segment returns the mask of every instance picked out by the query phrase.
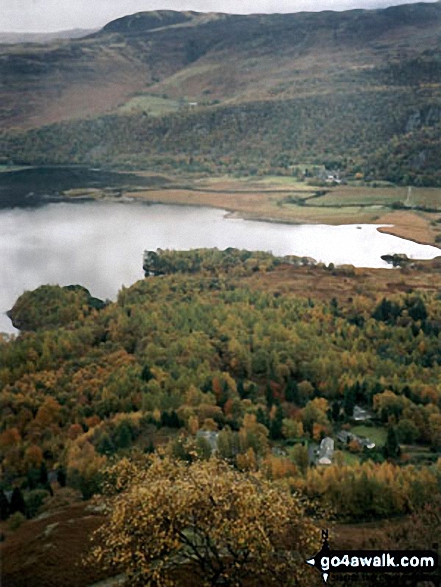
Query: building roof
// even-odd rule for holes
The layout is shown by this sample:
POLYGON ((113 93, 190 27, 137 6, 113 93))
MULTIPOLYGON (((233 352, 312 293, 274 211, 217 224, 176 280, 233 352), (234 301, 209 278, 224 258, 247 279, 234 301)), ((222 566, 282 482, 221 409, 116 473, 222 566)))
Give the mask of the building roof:
POLYGON ((318 464, 331 464, 332 458, 334 451, 334 441, 331 437, 326 437, 322 439, 318 452, 318 464))

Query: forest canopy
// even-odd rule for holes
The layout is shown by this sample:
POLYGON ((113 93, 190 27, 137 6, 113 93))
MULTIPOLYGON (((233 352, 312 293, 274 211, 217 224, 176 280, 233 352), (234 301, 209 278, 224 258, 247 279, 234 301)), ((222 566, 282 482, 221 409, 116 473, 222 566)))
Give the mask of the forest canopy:
POLYGON ((4 491, 20 486, 25 497, 32 491, 47 490, 47 472, 81 492, 85 500, 102 490, 103 470, 112 459, 164 450, 173 459, 186 462, 209 459, 214 453, 239 471, 260 471, 268 480, 280 481, 344 519, 374 519, 415 511, 440 493, 441 467, 441 301, 436 292, 422 289, 385 295, 366 281, 362 271, 342 272, 331 267, 299 267, 266 254, 233 250, 146 253, 146 278, 120 291, 116 303, 96 304, 85 289, 45 286, 22 295, 13 310, 26 327, 17 337, 0 342, 1 425, 0 450, 4 491), (334 453, 329 466, 317 466, 317 452, 324 437, 334 440, 334 453), (301 288, 311 278, 338 292, 336 297, 323 294, 323 289, 301 288), (355 420, 357 409, 367 416, 361 424, 355 420))

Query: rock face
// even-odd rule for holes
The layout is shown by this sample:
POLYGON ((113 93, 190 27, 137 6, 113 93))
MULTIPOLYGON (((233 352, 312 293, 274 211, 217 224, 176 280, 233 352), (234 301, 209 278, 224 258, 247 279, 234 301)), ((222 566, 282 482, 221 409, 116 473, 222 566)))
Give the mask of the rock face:
POLYGON ((99 310, 105 307, 106 303, 92 296, 86 288, 78 285, 71 285, 66 287, 43 285, 35 290, 24 292, 17 300, 12 309, 7 312, 15 328, 24 331, 33 331, 61 327, 77 320, 94 310, 99 310))

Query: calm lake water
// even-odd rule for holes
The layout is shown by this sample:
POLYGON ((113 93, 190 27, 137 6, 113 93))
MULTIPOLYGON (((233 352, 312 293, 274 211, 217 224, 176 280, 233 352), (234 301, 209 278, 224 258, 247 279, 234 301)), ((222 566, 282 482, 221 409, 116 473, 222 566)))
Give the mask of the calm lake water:
POLYGON ((389 253, 405 253, 410 257, 424 259, 441 255, 438 248, 421 245, 378 232, 375 225, 349 226, 303 225, 298 226, 251 221, 229 218, 224 211, 215 209, 143 204, 138 202, 114 203, 113 202, 52 203, 35 208, 8 208, 0 210, 0 332, 14 332, 13 328, 5 313, 24 290, 34 289, 42 284, 82 284, 96 297, 113 299, 123 284, 127 286, 143 277, 142 264, 143 251, 164 248, 186 250, 200 247, 237 248, 270 251, 277 255, 293 254, 312 257, 319 261, 337 264, 349 263, 356 266, 373 267, 389 266, 379 257, 389 253))

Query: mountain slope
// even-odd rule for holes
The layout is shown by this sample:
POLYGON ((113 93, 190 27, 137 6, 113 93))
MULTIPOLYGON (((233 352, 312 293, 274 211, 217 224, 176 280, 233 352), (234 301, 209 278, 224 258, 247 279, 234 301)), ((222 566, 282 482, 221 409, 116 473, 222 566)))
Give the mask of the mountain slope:
POLYGON ((163 11, 141 13, 111 22, 100 31, 82 39, 42 46, 21 46, 0 48, 0 76, 7 82, 1 87, 1 127, 9 129, 0 146, 1 155, 21 161, 116 163, 135 166, 163 165, 166 158, 170 164, 177 158, 200 169, 281 168, 303 161, 337 160, 338 164, 388 176, 393 166, 383 156, 394 149, 394 137, 402 138, 406 153, 399 153, 395 179, 428 183, 441 181, 433 162, 439 147, 438 133, 441 117, 441 7, 440 3, 397 6, 385 10, 238 16, 234 15, 163 11), (240 164, 230 164, 236 157, 240 164))

